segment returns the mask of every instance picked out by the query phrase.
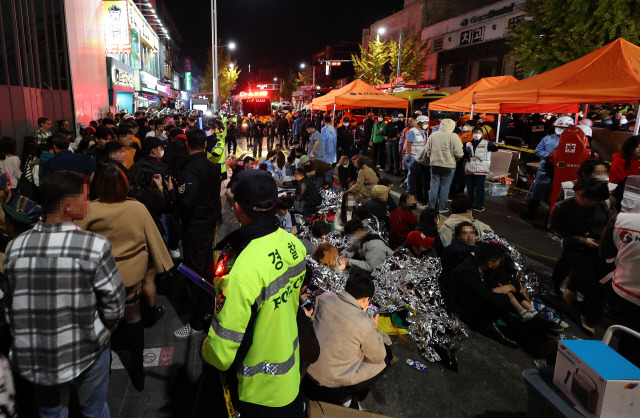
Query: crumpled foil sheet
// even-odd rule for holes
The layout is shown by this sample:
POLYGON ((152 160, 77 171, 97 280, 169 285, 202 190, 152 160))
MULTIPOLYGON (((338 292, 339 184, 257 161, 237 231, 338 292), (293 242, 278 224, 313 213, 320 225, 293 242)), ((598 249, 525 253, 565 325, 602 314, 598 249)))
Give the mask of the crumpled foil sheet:
POLYGON ((540 281, 537 275, 527 264, 521 253, 505 239, 492 232, 483 232, 481 239, 484 242, 492 242, 500 244, 505 250, 507 256, 511 259, 516 270, 519 281, 525 289, 531 296, 535 296, 539 294, 541 287, 540 281))
POLYGON ((326 241, 336 247, 339 253, 343 250, 347 248, 348 244, 348 237, 344 235, 338 231, 332 231, 326 236, 326 241))
MULTIPOLYGON (((447 313, 441 295, 437 279, 442 271, 439 258, 417 258, 412 256, 408 250, 398 250, 381 265, 372 272, 372 276, 375 280, 376 290, 373 302, 380 306, 380 312, 391 313, 405 308, 410 312, 407 319, 410 323, 409 334, 421 350, 424 358, 431 362, 443 361, 443 355, 455 363, 455 353, 457 348, 453 340, 468 337, 468 332, 462 322, 447 313)), ((312 275, 311 283, 324 291, 338 292, 343 290, 349 274, 346 270, 341 272, 332 271, 329 267, 322 265, 307 256, 307 264, 311 267, 312 275)))
POLYGON ((374 233, 380 236, 380 237, 385 243, 385 245, 389 246, 389 241, 388 232, 386 226, 381 222, 374 216, 372 214, 372 217, 363 221, 363 225, 369 228, 370 232, 374 233))
POLYGON ((342 202, 343 192, 340 187, 333 186, 326 189, 320 189, 320 193, 322 197, 323 201, 321 206, 317 212, 321 213, 337 212, 337 209, 341 207, 342 202))

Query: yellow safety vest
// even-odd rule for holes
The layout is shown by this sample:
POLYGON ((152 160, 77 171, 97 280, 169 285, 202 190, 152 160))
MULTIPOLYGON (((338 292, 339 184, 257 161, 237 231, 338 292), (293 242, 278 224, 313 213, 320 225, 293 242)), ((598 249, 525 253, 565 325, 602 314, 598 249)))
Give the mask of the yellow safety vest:
POLYGON ((211 153, 207 153, 207 157, 211 162, 221 164, 221 173, 224 174, 227 172, 226 161, 226 149, 225 142, 223 134, 226 134, 226 130, 221 133, 219 138, 217 135, 217 141, 211 153))
POLYGON ((256 308, 252 345, 236 371, 239 383, 238 392, 241 401, 269 407, 283 407, 294 401, 299 392, 300 379, 298 330, 296 316, 299 305, 299 295, 306 271, 306 250, 303 244, 294 236, 279 227, 275 232, 253 240, 237 257, 230 272, 226 275, 215 279, 217 298, 216 308, 209 331, 202 348, 203 359, 220 370, 228 370, 236 358, 237 351, 245 335, 254 303, 256 308))

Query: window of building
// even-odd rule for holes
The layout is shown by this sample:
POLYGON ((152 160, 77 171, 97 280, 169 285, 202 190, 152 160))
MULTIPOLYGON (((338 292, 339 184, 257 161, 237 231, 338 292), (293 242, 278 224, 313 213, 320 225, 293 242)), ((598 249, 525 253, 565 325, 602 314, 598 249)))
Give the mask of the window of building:
POLYGON ((464 80, 466 73, 466 63, 459 62, 461 63, 448 64, 444 65, 441 71, 441 85, 445 87, 458 86, 463 86, 464 80))

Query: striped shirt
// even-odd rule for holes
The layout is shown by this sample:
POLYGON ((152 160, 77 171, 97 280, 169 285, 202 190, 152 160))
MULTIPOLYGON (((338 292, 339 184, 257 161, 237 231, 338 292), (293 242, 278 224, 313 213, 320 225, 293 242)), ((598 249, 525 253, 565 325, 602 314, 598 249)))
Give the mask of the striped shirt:
POLYGON ((4 270, 7 280, 6 287, 6 315, 14 337, 11 355, 13 364, 17 372, 29 382, 50 386, 72 381, 95 362, 108 343, 112 331, 123 316, 125 293, 108 240, 100 235, 84 231, 72 223, 62 223, 49 225, 38 222, 33 229, 22 234, 8 244, 4 259, 4 270))

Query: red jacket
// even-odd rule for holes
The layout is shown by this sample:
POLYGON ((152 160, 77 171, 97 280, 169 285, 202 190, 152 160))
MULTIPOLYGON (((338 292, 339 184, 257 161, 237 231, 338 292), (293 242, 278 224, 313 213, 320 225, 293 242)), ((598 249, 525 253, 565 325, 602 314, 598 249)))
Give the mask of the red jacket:
POLYGON ((415 227, 418 223, 417 217, 409 210, 402 206, 400 206, 393 210, 390 215, 389 228, 389 242, 392 248, 400 247, 406 240, 408 235, 415 227))
POLYGON ((614 153, 613 156, 613 161, 610 168, 609 175, 609 180, 611 183, 618 184, 627 177, 631 175, 640 175, 640 162, 637 158, 633 157, 630 162, 630 166, 626 168, 626 161, 622 157, 622 153, 614 153))

